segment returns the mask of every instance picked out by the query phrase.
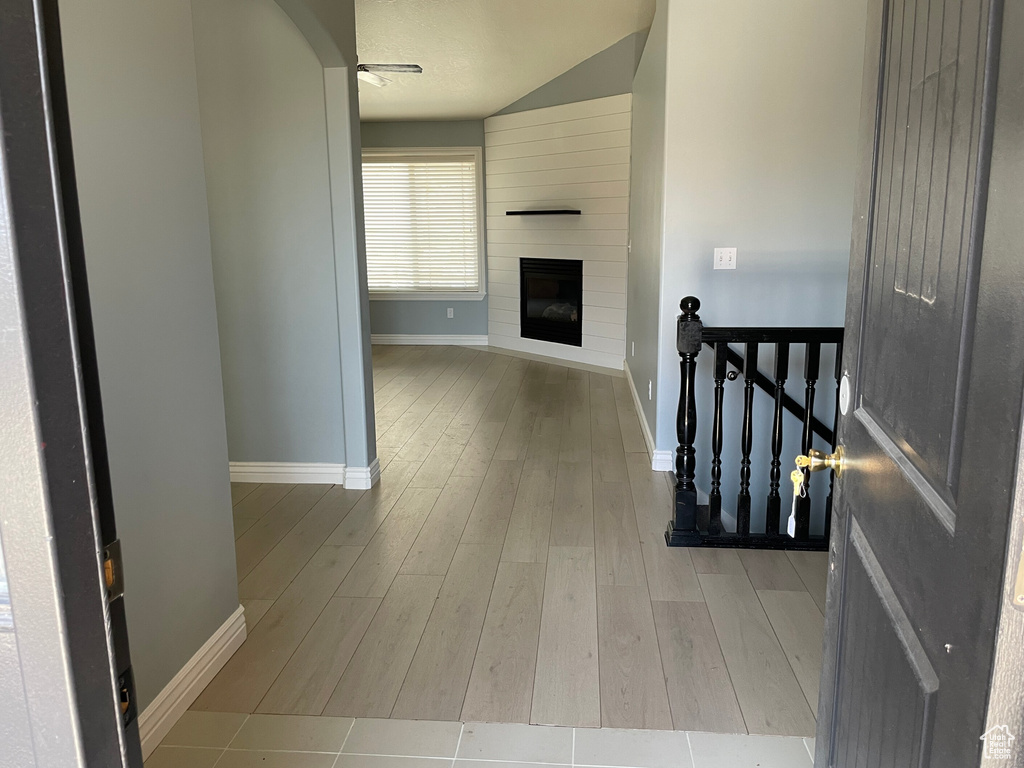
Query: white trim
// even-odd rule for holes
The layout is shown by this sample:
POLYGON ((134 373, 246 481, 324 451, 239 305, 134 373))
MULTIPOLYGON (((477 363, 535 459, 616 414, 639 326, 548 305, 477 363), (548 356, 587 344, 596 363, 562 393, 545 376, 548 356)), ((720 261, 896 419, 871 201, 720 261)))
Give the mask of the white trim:
POLYGON ((348 489, 357 489, 364 490, 372 488, 377 483, 380 478, 381 470, 378 458, 374 458, 369 467, 348 467, 345 471, 345 479, 344 486, 348 489))
POLYGON ((320 483, 345 484, 346 469, 345 464, 313 463, 259 462, 230 462, 230 478, 232 482, 256 482, 309 484, 320 483))
POLYGON ((643 436, 651 459, 652 471, 665 472, 673 472, 675 456, 672 450, 656 450, 655 442, 645 415, 628 363, 624 362, 624 371, 639 419, 643 436))
POLYGON ((141 714, 138 721, 144 759, 149 757, 178 720, 246 639, 246 626, 243 606, 239 606, 172 679, 141 714))
MULTIPOLYGON (((723 509, 722 514, 723 529, 727 531, 734 532, 736 531, 736 518, 734 513, 724 510, 723 509)), ((704 503, 707 503, 705 498, 704 503)))
POLYGON ((624 359, 623 368, 640 422, 641 427, 649 455, 654 458, 658 452, 655 447, 655 442, 646 418, 628 363, 624 359))
POLYGON ((487 297, 486 292, 441 292, 419 291, 411 291, 407 292, 370 292, 369 301, 481 301, 487 297))
POLYGON ((565 363, 571 362, 583 363, 622 372, 623 360, 622 355, 574 346, 517 337, 492 334, 489 337, 491 347, 495 348, 536 354, 565 363))
POLYGON ((488 346, 488 335, 439 335, 417 334, 371 334, 371 343, 382 345, 447 345, 470 346, 488 346))
POLYGON ((314 463, 264 462, 230 462, 230 478, 232 482, 252 482, 310 484, 329 483, 355 489, 369 489, 380 479, 380 462, 375 458, 368 467, 347 467, 343 464, 314 463))
POLYGON ((642 431, 651 461, 653 471, 664 472, 674 472, 674 452, 669 450, 656 450, 655 442, 645 415, 628 363, 624 362, 624 370, 638 415, 642 431))
POLYGON ((652 455, 652 471, 674 472, 674 455, 673 451, 669 451, 655 450, 652 455))
POLYGON ((605 366, 596 365, 518 350, 489 346, 485 350, 497 354, 540 362, 611 376, 622 376, 622 370, 605 366))

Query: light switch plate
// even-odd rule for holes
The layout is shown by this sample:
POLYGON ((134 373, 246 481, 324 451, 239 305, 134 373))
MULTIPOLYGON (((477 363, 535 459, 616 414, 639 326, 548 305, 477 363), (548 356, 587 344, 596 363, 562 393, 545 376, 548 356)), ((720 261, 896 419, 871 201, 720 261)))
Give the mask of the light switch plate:
POLYGON ((737 248, 733 247, 720 247, 714 249, 714 269, 736 269, 737 252, 737 248))

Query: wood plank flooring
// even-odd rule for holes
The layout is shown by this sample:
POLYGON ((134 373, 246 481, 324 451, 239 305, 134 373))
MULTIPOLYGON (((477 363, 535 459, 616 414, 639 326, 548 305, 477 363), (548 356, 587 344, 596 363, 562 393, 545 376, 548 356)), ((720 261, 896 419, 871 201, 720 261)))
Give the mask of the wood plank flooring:
POLYGON ((662 537, 673 503, 667 475, 652 472, 640 426, 625 378, 475 349, 456 347, 375 347, 374 376, 381 482, 368 492, 321 485, 232 484, 239 583, 249 631, 246 642, 197 699, 192 709, 227 712, 480 721, 812 736, 820 665, 826 570, 825 554, 668 549, 662 537))

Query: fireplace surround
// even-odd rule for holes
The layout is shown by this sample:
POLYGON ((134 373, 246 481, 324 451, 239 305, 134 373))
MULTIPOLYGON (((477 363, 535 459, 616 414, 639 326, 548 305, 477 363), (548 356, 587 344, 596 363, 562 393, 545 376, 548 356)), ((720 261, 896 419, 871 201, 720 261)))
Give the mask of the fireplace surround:
POLYGON ((631 93, 491 117, 484 119, 486 145, 488 342, 491 346, 565 361, 621 370, 626 353, 626 313, 630 155, 631 93), (539 340, 529 331, 523 333, 520 260, 524 258, 582 260, 583 280, 581 342, 569 343, 539 340))

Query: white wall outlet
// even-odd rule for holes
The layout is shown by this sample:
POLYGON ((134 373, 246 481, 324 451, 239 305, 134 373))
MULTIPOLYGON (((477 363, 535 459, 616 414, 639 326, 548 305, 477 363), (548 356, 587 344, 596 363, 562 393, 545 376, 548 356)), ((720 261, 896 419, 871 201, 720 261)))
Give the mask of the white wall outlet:
POLYGON ((448 307, 447 310, 447 318, 452 320, 454 316, 454 312, 452 307, 448 307))
POLYGON ((737 253, 737 248, 733 247, 719 247, 714 249, 714 270, 725 269, 736 269, 737 253))
POLYGON ((634 341, 632 342, 631 343, 631 356, 635 356, 635 341, 634 341))
POLYGON ((649 380, 648 394, 649 400, 650 402, 653 398, 653 384, 652 380, 649 380))

